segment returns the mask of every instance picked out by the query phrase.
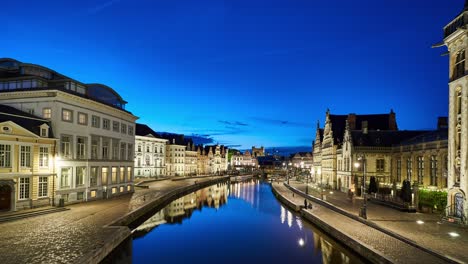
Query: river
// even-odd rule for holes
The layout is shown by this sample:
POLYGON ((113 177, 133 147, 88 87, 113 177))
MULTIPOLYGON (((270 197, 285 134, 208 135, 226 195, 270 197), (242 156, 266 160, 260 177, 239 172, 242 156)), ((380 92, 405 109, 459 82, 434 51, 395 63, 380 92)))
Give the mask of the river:
POLYGON ((363 263, 361 259, 322 233, 295 213, 289 210, 274 197, 269 183, 253 180, 248 182, 232 184, 219 184, 199 190, 176 200, 150 218, 134 231, 132 251, 132 259, 133 263, 241 263, 363 263))

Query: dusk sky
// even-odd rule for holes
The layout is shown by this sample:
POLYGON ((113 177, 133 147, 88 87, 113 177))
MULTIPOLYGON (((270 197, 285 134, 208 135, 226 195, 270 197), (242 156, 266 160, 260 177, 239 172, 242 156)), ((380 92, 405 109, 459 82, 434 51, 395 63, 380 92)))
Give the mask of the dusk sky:
POLYGON ((114 88, 128 102, 127 109, 140 118, 138 122, 147 124, 157 131, 202 135, 220 143, 239 148, 249 148, 253 145, 271 147, 312 146, 317 120, 323 125, 327 107, 334 114, 356 113, 361 114, 396 112, 399 129, 435 129, 437 116, 446 116, 448 105, 448 58, 439 56, 447 49, 431 49, 432 45, 442 41, 443 35, 442 28, 462 10, 464 1, 422 0, 337 0, 333 1, 295 0, 164 0, 102 0, 58 1, 2 1, 2 35, 0 43, 0 56, 42 65, 85 83, 102 83, 114 88))

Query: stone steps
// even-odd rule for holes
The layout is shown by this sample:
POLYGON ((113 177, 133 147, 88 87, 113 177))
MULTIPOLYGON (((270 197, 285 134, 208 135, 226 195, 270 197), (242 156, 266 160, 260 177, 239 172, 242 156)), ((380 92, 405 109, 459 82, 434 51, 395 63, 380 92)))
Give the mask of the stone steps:
POLYGON ((11 214, 10 215, 0 216, 0 223, 18 220, 36 216, 38 216, 52 213, 65 211, 70 209, 62 207, 57 207, 55 208, 51 208, 27 212, 23 212, 11 214))

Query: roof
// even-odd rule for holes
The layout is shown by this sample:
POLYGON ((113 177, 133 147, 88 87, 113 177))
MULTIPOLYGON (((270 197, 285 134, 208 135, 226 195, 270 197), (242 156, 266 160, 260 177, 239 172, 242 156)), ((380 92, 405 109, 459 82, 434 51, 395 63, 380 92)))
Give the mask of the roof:
POLYGON ((165 133, 161 133, 160 135, 160 139, 161 138, 169 140, 168 144, 173 145, 177 145, 186 146, 187 144, 185 143, 184 136, 183 134, 177 134, 165 133))
POLYGON ((148 126, 145 124, 136 123, 135 131, 135 135, 140 136, 148 136, 150 135, 156 138, 161 138, 161 137, 158 133, 153 130, 148 126))
POLYGON ((406 130, 402 131, 369 131, 365 133, 359 130, 352 130, 351 133, 354 146, 379 147, 390 147, 394 145, 399 144, 406 140, 422 134, 427 133, 427 131, 410 131, 406 130))
POLYGON ((403 141, 398 145, 410 145, 422 143, 426 142, 430 142, 442 140, 448 140, 448 129, 444 128, 445 129, 440 129, 421 134, 409 139, 403 141))
POLYGON ((10 106, 4 105, 0 105, 0 122, 4 122, 9 121, 13 122, 18 125, 39 136, 40 136, 40 126, 46 123, 49 127, 48 136, 50 138, 54 138, 51 123, 49 120, 27 113, 10 106))

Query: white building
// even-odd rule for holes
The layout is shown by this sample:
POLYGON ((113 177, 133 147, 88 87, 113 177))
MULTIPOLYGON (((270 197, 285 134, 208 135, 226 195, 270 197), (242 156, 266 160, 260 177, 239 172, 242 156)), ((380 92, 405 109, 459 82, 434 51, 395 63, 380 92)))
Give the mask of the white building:
POLYGON ((183 173, 187 176, 193 176, 197 174, 197 167, 198 163, 197 159, 198 157, 198 153, 196 149, 196 147, 193 143, 192 140, 187 140, 187 146, 185 154, 185 173, 183 173))
POLYGON ((468 185, 467 179, 468 175, 468 78, 467 74, 468 70, 468 65, 466 62, 466 54, 468 46, 468 33, 467 29, 468 21, 468 1, 466 1, 465 6, 462 12, 444 28, 444 38, 443 42, 435 46, 447 46, 449 53, 449 124, 448 147, 448 205, 446 212, 449 217, 453 217, 468 223, 468 207, 467 203, 468 185))
POLYGON ((162 137, 168 140, 168 144, 166 146, 166 176, 181 176, 185 175, 185 162, 186 146, 185 141, 183 135, 171 134, 163 134, 162 137))
POLYGON ((120 95, 111 88, 100 84, 85 84, 65 76, 45 67, 33 64, 24 63, 11 59, 0 59, 0 104, 4 104, 29 113, 34 114, 51 121, 54 135, 59 139, 58 157, 56 167, 56 180, 57 188, 56 203, 62 198, 65 203, 85 201, 100 198, 104 198, 133 191, 134 133, 136 116, 125 110, 125 102, 120 95))
POLYGON ((135 163, 134 167, 135 171, 135 177, 160 177, 166 175, 166 147, 168 140, 162 138, 148 126, 143 124, 136 124, 135 147, 135 163))

